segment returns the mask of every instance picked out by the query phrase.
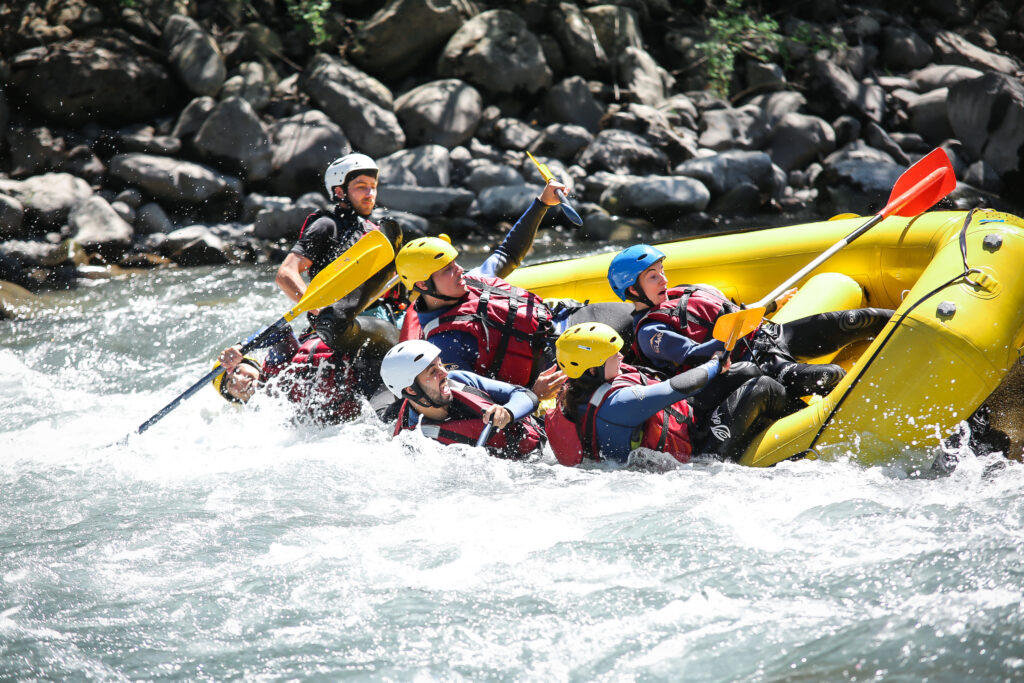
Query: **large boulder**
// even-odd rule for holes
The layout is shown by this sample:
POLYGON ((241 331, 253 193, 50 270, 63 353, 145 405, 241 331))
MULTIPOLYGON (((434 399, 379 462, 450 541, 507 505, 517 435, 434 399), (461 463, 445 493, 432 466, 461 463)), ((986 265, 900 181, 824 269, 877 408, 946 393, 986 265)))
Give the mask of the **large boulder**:
POLYGON ((918 91, 922 93, 941 88, 947 88, 961 81, 977 79, 984 74, 980 70, 965 66, 942 64, 933 64, 912 72, 910 76, 918 91))
POLYGON ((1012 58, 990 52, 972 44, 959 34, 946 30, 936 32, 934 43, 941 62, 949 64, 958 64, 986 71, 990 70, 1010 75, 1017 75, 1020 71, 1020 63, 1012 58))
POLYGON ((0 194, 0 241, 20 236, 25 212, 24 207, 18 199, 4 194, 0 194))
POLYGON ((377 161, 380 171, 381 184, 409 184, 428 187, 449 187, 451 178, 451 162, 448 150, 441 145, 426 145, 399 151, 377 161), (410 178, 413 182, 407 182, 410 178))
POLYGON ((803 168, 812 162, 820 159, 834 151, 836 147, 836 135, 831 125, 819 117, 792 112, 783 116, 774 130, 771 151, 772 161, 785 171, 803 168))
POLYGON ((533 93, 545 90, 551 85, 552 73, 546 62, 540 42, 520 16, 508 10, 489 10, 467 21, 448 41, 440 58, 437 71, 441 76, 459 78, 493 95, 502 95, 520 92, 533 93))
POLYGON ((938 144, 954 135, 948 119, 948 88, 939 88, 930 91, 914 99, 907 108, 911 121, 912 130, 932 144, 938 144))
POLYGON ((197 95, 215 95, 225 80, 227 72, 223 56, 214 39, 193 19, 180 15, 173 15, 165 23, 162 38, 168 61, 173 67, 179 78, 188 90, 197 95))
POLYGON ((702 210, 707 207, 711 196, 706 186, 695 178, 680 176, 674 177, 657 177, 641 178, 612 186, 602 194, 600 202, 602 207, 612 213, 620 213, 630 215, 655 216, 674 215, 702 210))
POLYGON ((601 131, 579 157, 578 163, 589 172, 601 170, 609 171, 613 173, 664 174, 668 166, 668 157, 661 151, 656 149, 642 136, 628 131, 611 129, 601 131))
POLYGON ((390 91, 374 79, 332 58, 322 55, 310 64, 301 79, 302 88, 333 121, 339 125, 355 149, 372 157, 385 156, 403 148, 406 141, 405 136, 397 117, 391 109, 390 91))
POLYGON ((84 201, 94 193, 87 181, 67 173, 47 173, 18 181, 0 179, 0 193, 18 201, 24 208, 22 234, 40 234, 50 230, 58 230, 66 221, 71 209, 84 201))
POLYGON ((238 97, 231 97, 218 103, 197 132, 194 142, 195 148, 204 159, 232 174, 241 176, 251 181, 257 181, 267 177, 271 173, 273 155, 268 132, 248 101, 238 97))
POLYGON ((167 235, 161 246, 162 251, 180 265, 188 266, 209 265, 219 265, 231 262, 230 251, 228 244, 205 225, 191 225, 175 230, 167 235))
POLYGON ((265 182, 274 193, 297 197, 313 189, 321 189, 324 171, 333 160, 350 152, 351 147, 341 128, 322 112, 317 110, 309 110, 274 122, 270 129, 270 139, 273 152, 272 161, 272 174, 265 182))
POLYGON ((639 18, 633 9, 621 5, 607 4, 586 8, 584 13, 593 28, 598 41, 606 54, 614 60, 628 47, 643 48, 643 42, 639 18))
POLYGON ((98 252, 109 258, 125 253, 131 246, 134 232, 132 226, 120 217, 107 201, 98 195, 93 195, 70 212, 68 223, 72 231, 71 237, 89 252, 98 252))
POLYGON ((1002 176, 1011 171, 1021 170, 1021 155, 1024 144, 1024 88, 1019 81, 1006 75, 990 72, 978 79, 957 83, 949 88, 948 109, 948 118, 954 132, 972 158, 986 161, 996 173, 1002 176))
POLYGON ((115 156, 110 160, 109 175, 120 179, 127 184, 140 188, 155 197, 181 203, 198 204, 219 196, 227 195, 237 198, 241 196, 242 184, 239 178, 223 174, 205 165, 171 158, 142 154, 124 154, 115 156))
POLYGON ((641 48, 635 47, 626 47, 617 58, 617 69, 619 78, 639 103, 657 107, 665 101, 667 94, 674 84, 674 78, 663 68, 657 63, 651 55, 641 48))
POLYGON ((480 121, 482 113, 482 98, 476 89, 459 79, 445 79, 426 83, 411 90, 395 101, 395 111, 411 145, 438 144, 451 149, 464 143, 472 137, 480 121))
POLYGON ((931 61, 933 51, 931 46, 915 31, 908 28, 896 26, 888 26, 883 29, 883 62, 890 68, 899 71, 924 67, 931 61))
POLYGON ((571 72, 591 79, 606 73, 608 66, 608 57, 597 37, 595 30, 585 13, 574 4, 561 1, 551 12, 552 20, 551 27, 571 72))
POLYGON ((769 131, 765 123, 761 110, 751 104, 736 108, 729 107, 704 111, 701 117, 701 130, 699 141, 701 147, 718 151, 730 149, 761 149, 768 137, 769 131))
POLYGON ((346 55, 366 72, 390 79, 398 79, 416 70, 427 57, 446 42, 449 38, 476 10, 470 0, 448 0, 444 3, 433 0, 391 0, 360 27, 346 55))
POLYGON ((58 44, 30 49, 14 56, 10 63, 10 96, 13 101, 26 103, 35 114, 45 120, 72 125, 81 125, 94 120, 113 125, 152 119, 169 111, 181 99, 181 91, 165 67, 154 59, 138 52, 129 44, 114 37, 78 39, 58 44))
POLYGON ((482 190, 467 212, 470 217, 479 219, 512 221, 516 220, 537 196, 537 187, 524 184, 520 185, 492 186, 482 190))
POLYGON ((848 72, 828 59, 816 58, 814 62, 815 75, 817 80, 834 101, 838 108, 844 111, 852 111, 877 122, 882 122, 885 115, 885 92, 879 85, 868 82, 859 82, 848 72))
POLYGON ((544 106, 550 118, 557 121, 578 125, 593 133, 597 132, 604 109, 590 91, 586 81, 578 76, 572 76, 556 84, 550 89, 545 97, 544 106))
POLYGON ((464 213, 475 199, 474 192, 459 188, 386 185, 381 187, 379 198, 381 204, 391 210, 406 212, 421 216, 439 216, 464 213))
POLYGON ((717 155, 692 159, 676 166, 674 174, 696 179, 709 189, 714 196, 722 195, 732 187, 744 183, 750 183, 762 191, 771 191, 773 183, 773 169, 772 159, 765 152, 753 151, 730 150, 717 155))

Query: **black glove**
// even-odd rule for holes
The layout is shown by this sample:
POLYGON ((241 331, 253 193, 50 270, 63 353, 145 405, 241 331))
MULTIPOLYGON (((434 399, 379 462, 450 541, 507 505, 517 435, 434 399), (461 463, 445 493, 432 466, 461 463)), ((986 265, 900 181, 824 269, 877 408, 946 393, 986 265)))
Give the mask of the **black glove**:
POLYGON ((333 349, 337 349, 339 345, 338 341, 345 333, 351 324, 351 320, 344 311, 339 309, 336 305, 324 307, 312 322, 313 329, 324 343, 333 349))

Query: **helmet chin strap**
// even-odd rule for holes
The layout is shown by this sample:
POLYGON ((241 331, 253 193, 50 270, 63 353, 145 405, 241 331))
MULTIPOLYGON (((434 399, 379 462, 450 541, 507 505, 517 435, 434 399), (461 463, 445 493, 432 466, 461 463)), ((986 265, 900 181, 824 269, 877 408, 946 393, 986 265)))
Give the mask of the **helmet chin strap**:
POLYGON ((651 308, 655 308, 656 306, 647 296, 639 285, 634 285, 631 287, 626 289, 626 294, 632 300, 646 305, 651 308), (630 290, 640 293, 635 296, 630 295, 630 290))
POLYGON ((409 400, 415 404, 425 408, 443 408, 447 407, 447 403, 438 403, 432 400, 425 392, 417 380, 415 380, 411 388, 406 388, 403 392, 409 400))
POLYGON ((427 278, 428 286, 424 288, 414 285, 413 289, 419 293, 443 300, 452 302, 456 302, 462 299, 462 296, 456 297, 443 294, 438 292, 431 279, 427 278))

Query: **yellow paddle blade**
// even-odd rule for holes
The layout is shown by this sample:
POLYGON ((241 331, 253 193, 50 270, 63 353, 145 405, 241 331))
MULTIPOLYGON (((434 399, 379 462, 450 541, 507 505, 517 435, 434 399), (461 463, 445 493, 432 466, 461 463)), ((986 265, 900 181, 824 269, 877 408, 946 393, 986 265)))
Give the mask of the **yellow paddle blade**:
POLYGON ((527 155, 536 166, 545 183, 549 182, 553 178, 553 174, 547 165, 538 161, 531 153, 527 151, 527 155))
POLYGON ((386 237, 379 231, 370 231, 350 248, 321 271, 310 283, 300 301, 287 313, 283 316, 287 322, 306 311, 330 305, 343 298, 365 282, 368 278, 389 264, 394 259, 394 249, 386 237))
POLYGON ((722 315, 718 319, 712 332, 715 339, 725 342, 726 351, 731 351, 738 340, 757 329, 761 323, 766 312, 766 307, 758 307, 722 315))

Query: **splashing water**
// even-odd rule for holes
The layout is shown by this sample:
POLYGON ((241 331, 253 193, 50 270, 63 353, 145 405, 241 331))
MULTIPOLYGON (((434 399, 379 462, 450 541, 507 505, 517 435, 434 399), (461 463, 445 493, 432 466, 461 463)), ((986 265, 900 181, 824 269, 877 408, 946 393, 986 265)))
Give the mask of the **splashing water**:
POLYGON ((220 349, 271 323, 288 308, 265 268, 164 270, 53 295, 50 315, 0 326, 0 679, 113 680, 443 679, 448 680, 1010 680, 1024 677, 1023 468, 998 456, 965 457, 950 476, 919 476, 907 467, 865 468, 851 462, 792 461, 764 471, 717 463, 694 463, 663 473, 562 468, 549 455, 528 464, 499 461, 469 447, 444 448, 411 432, 394 439, 370 411, 354 423, 322 429, 293 424, 284 405, 264 396, 240 411, 204 390, 128 445, 111 445, 206 372, 220 349))

